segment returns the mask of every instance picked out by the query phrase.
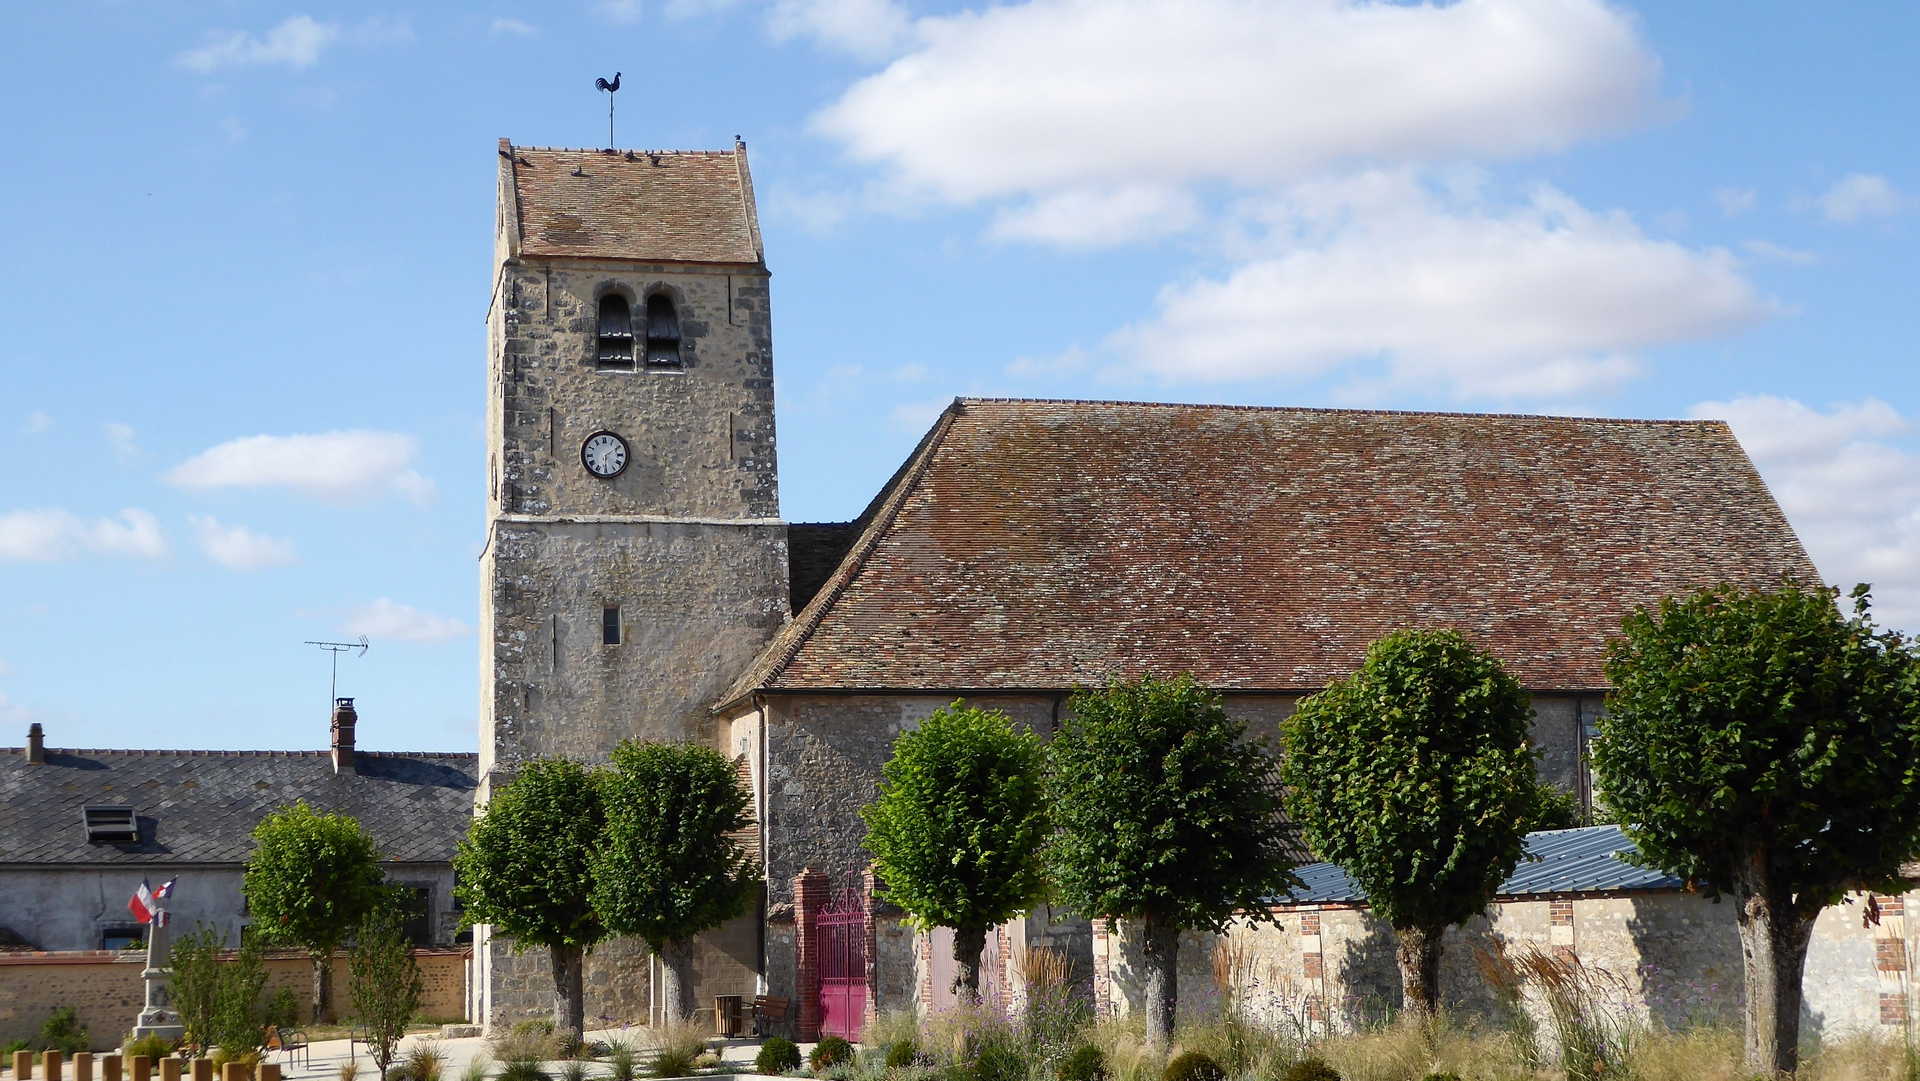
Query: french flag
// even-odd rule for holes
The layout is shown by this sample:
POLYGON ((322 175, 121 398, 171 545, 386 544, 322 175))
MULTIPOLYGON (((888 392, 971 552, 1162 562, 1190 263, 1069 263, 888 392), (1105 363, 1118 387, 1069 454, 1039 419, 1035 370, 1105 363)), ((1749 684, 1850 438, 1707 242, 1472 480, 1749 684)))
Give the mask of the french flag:
POLYGON ((158 913, 159 926, 166 926, 168 921, 167 914, 158 902, 171 898, 177 878, 168 880, 157 891, 151 888, 148 880, 144 878, 141 885, 129 902, 128 907, 139 923, 146 924, 152 922, 158 913))

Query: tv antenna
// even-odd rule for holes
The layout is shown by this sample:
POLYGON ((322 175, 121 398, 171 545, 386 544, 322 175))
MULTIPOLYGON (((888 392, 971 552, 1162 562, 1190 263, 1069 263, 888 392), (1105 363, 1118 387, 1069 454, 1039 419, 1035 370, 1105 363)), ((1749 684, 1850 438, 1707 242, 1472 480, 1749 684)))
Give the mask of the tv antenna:
POLYGON ((332 709, 337 697, 337 665, 340 654, 358 649, 360 656, 364 656, 371 645, 366 635, 362 635, 356 643, 347 643, 316 641, 308 641, 304 643, 322 648, 332 654, 332 678, 330 684, 329 709, 332 709))
POLYGON ((608 150, 613 150, 616 145, 614 139, 614 96, 620 88, 622 73, 617 71, 615 77, 610 81, 604 78, 597 78, 595 84, 597 89, 609 93, 609 131, 608 150))

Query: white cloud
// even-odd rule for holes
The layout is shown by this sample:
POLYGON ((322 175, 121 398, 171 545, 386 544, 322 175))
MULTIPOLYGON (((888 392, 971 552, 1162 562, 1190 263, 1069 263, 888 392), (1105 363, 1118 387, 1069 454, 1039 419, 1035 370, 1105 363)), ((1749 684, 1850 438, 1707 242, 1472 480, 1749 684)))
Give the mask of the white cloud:
POLYGON ((1852 224, 1866 218, 1894 216, 1912 207, 1913 200, 1897 191, 1885 176, 1855 173, 1840 180, 1814 201, 1829 220, 1840 224, 1852 224))
POLYGON ((384 639, 427 644, 438 643, 472 634, 472 628, 457 619, 424 612, 386 598, 381 598, 371 603, 351 609, 336 625, 337 632, 350 636, 364 635, 371 639, 384 639))
POLYGON ((1727 420, 1761 472, 1822 574, 1832 583, 1846 588, 1863 581, 1874 584, 1877 616, 1889 625, 1920 631, 1920 457, 1883 439, 1912 430, 1910 421, 1884 402, 1872 399, 1832 405, 1822 412, 1793 399, 1763 395, 1697 404, 1689 411, 1692 416, 1727 420))
POLYGON ((25 431, 29 434, 39 434, 50 430, 56 425, 51 417, 39 410, 34 410, 27 415, 25 426, 25 431))
POLYGON ((1328 167, 1357 162, 1433 162, 1468 156, 1515 157, 1555 150, 1585 136, 1621 129, 1647 117, 1655 103, 1659 63, 1640 41, 1633 18, 1599 0, 1465 0, 1451 5, 1398 5, 1346 0, 1033 0, 916 22, 914 50, 854 86, 813 120, 817 130, 842 143, 852 159, 885 167, 897 181, 952 202, 1141 186, 1165 188, 1212 180, 1254 185, 1289 181, 1328 167))
POLYGON ((103 425, 109 444, 113 451, 116 461, 122 464, 129 464, 144 456, 144 452, 134 442, 135 431, 129 424, 109 422, 103 425))
POLYGON ((225 526, 212 517, 189 516, 197 531, 197 541, 203 553, 214 562, 235 571, 248 571, 294 563, 297 559, 294 543, 256 533, 241 525, 225 526))
POLYGON ((1625 213, 1592 213, 1552 188, 1541 187, 1524 206, 1489 207, 1476 198, 1447 200, 1404 174, 1374 173, 1344 181, 1300 185, 1262 212, 1273 222, 1272 253, 1253 256, 1225 277, 1163 287, 1154 317, 1116 332, 1107 344, 1133 368, 1169 381, 1204 382, 1312 377, 1356 361, 1383 365, 1388 383, 1467 395, 1569 397, 1607 388, 1636 374, 1635 351, 1659 344, 1721 335, 1764 319, 1769 310, 1728 253, 1648 238, 1625 213))
POLYGON ((643 14, 643 6, 640 0, 601 0, 595 7, 595 11, 607 21, 619 24, 631 24, 641 21, 643 14))
POLYGON ((282 65, 298 70, 317 65, 323 51, 340 36, 338 23, 321 23, 306 14, 289 17, 260 39, 245 31, 210 31, 204 46, 181 53, 176 62, 181 66, 207 74, 222 67, 282 65))
POLYGON ((538 32, 538 28, 524 21, 515 18, 505 17, 496 17, 491 23, 491 31, 493 35, 509 34, 519 36, 525 36, 534 34, 538 32))
POLYGON ((1727 218, 1754 211, 1758 205, 1758 192, 1752 189, 1729 187, 1722 187, 1715 190, 1711 196, 1727 218))
POLYGON ((99 517, 90 523, 61 508, 43 508, 0 513, 0 561, 54 561, 89 555, 159 560, 171 554, 165 533, 152 513, 134 508, 123 509, 119 520, 99 517))
POLYGON ((1130 185, 1112 189, 1076 189, 1049 194, 1023 206, 1004 208, 997 214, 990 233, 996 239, 1037 241, 1064 247, 1098 247, 1170 235, 1188 230, 1201 220, 1200 208, 1192 194, 1183 188, 1130 185))
POLYGON ((777 42, 804 36, 825 48, 864 58, 879 59, 893 54, 909 34, 910 24, 905 10, 893 0, 776 0, 767 16, 768 31, 777 42))
POLYGON ((419 503, 431 498, 434 483, 411 468, 418 441, 400 433, 358 430, 283 436, 262 435, 237 439, 215 446, 165 472, 161 478, 170 484, 191 490, 227 487, 286 487, 309 496, 335 501, 367 500, 391 493, 401 494, 419 503))
POLYGON ((314 67, 328 48, 340 42, 362 45, 377 45, 413 39, 411 27, 403 20, 377 16, 354 28, 344 30, 337 22, 320 22, 307 15, 291 16, 259 38, 246 31, 211 30, 204 45, 178 54, 175 62, 179 66, 206 74, 227 67, 282 66, 299 70, 314 67))
POLYGON ((1769 241, 1756 239, 1743 242, 1741 247, 1753 261, 1761 263, 1776 263, 1794 265, 1811 265, 1820 261, 1819 256, 1813 252, 1787 248, 1769 241))

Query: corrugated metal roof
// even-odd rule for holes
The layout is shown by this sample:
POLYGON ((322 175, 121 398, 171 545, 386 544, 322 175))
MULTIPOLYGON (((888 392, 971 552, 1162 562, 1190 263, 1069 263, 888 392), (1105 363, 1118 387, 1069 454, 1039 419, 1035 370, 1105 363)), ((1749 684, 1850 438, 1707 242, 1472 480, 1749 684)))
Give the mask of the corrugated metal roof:
MULTIPOLYGON (((1567 830, 1534 832, 1527 837, 1526 857, 1499 889, 1498 897, 1519 898, 1533 895, 1630 890, 1677 890, 1684 885, 1681 879, 1660 871, 1639 867, 1626 860, 1639 851, 1618 826, 1608 825, 1567 830)), ((1338 866, 1318 862, 1295 870, 1305 887, 1276 902, 1284 904, 1332 904, 1365 902, 1365 894, 1338 866)))

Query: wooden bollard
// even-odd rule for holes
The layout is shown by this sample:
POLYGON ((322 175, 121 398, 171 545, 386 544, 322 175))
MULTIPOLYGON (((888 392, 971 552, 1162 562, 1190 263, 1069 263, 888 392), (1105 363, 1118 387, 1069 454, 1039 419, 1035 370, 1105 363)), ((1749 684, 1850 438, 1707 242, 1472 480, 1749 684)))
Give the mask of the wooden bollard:
MULTIPOLYGON (((191 1067, 191 1076, 194 1081, 211 1081, 213 1068, 211 1060, 203 1057, 192 1060, 191 1067)), ((172 1078, 163 1078, 162 1081, 179 1081, 178 1075, 172 1078)))
POLYGON ((123 1056, 119 1053, 110 1053, 103 1056, 101 1060, 101 1081, 122 1081, 122 1072, 123 1056))
POLYGON ((62 1081, 62 1052, 56 1049, 46 1049, 42 1055, 43 1070, 46 1081, 62 1081))
POLYGON ((167 1056, 159 1060, 160 1073, 161 1081, 180 1081, 182 1073, 182 1062, 177 1056, 167 1056))
POLYGON ((93 1056, 90 1052, 83 1051, 75 1054, 73 1058, 73 1075, 74 1081, 94 1081, 93 1056))
POLYGON ((280 1064, 272 1062, 263 1062, 259 1064, 257 1081, 282 1081, 280 1064))
POLYGON ((130 1061, 130 1076, 129 1081, 151 1081, 151 1074, 152 1060, 150 1056, 144 1055, 134 1055, 130 1061))
POLYGON ((245 1064, 237 1061, 229 1061, 224 1064, 221 1071, 222 1077, 221 1081, 251 1081, 250 1072, 245 1064))
POLYGON ((15 1081, 28 1081, 33 1075, 33 1068, 34 1054, 30 1051, 21 1050, 13 1053, 13 1073, 15 1081))

